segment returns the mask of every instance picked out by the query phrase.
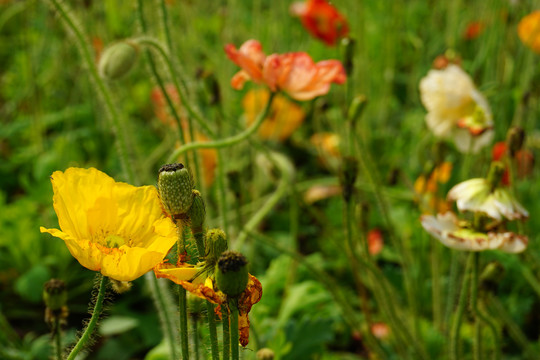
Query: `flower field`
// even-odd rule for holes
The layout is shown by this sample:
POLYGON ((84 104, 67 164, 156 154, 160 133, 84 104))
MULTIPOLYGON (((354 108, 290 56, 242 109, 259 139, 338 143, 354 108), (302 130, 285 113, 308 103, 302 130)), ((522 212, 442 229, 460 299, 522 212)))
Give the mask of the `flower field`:
POLYGON ((0 205, 0 359, 280 360, 395 359, 427 360, 538 359, 540 352, 540 187, 538 163, 540 141, 540 5, 532 0, 452 1, 260 0, 188 1, 0 0, 0 205))

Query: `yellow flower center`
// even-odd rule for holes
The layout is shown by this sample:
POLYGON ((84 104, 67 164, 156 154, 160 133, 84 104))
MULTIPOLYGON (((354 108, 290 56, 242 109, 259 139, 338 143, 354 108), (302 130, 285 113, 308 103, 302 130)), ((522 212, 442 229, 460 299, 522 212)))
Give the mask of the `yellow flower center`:
POLYGON ((125 239, 117 235, 109 234, 105 239, 104 241, 106 246, 110 248, 118 248, 125 244, 125 239))

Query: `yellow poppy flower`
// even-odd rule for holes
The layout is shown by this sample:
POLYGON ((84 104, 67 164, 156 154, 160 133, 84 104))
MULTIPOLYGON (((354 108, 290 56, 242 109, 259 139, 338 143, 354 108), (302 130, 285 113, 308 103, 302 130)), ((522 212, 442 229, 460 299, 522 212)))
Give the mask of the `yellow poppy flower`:
POLYGON ((51 178, 54 193, 53 200, 55 210, 61 230, 40 227, 40 232, 46 232, 65 241, 70 253, 85 267, 91 270, 99 271, 105 276, 122 281, 130 281, 139 277, 161 262, 176 240, 176 229, 172 220, 164 216, 156 188, 152 186, 137 187, 124 183, 116 182, 110 177, 94 168, 87 169, 69 168, 65 172, 55 171, 51 178))
MULTIPOLYGON (((295 103, 289 100, 284 95, 276 94, 273 100, 270 111, 268 116, 261 125, 258 131, 258 135, 264 139, 271 139, 283 141, 289 137, 303 122, 305 115, 303 109, 295 103)), ((266 89, 260 89, 250 90, 245 96, 242 101, 242 105, 244 109, 247 125, 251 125, 263 109, 269 98, 270 92, 266 89)))

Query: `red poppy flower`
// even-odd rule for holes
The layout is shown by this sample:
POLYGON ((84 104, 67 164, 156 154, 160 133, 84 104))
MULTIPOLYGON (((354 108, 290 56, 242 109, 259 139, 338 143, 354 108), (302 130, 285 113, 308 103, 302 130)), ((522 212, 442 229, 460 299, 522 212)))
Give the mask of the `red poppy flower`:
MULTIPOLYGON (((534 156, 532 152, 525 149, 521 149, 516 152, 513 159, 516 163, 517 176, 520 178, 524 178, 528 175, 532 173, 534 166, 534 156)), ((494 145, 492 151, 492 155, 493 161, 502 161, 503 158, 509 155, 507 151, 507 147, 506 142, 499 142, 494 145)), ((508 168, 506 168, 503 174, 501 182, 506 186, 510 185, 510 180, 508 168)))
POLYGON ((467 27, 464 33, 463 32, 463 37, 467 40, 473 40, 479 36, 483 32, 485 27, 484 23, 479 21, 474 21, 476 22, 471 22, 467 27))
POLYGON ((266 57, 259 42, 254 40, 249 40, 237 50, 233 45, 229 44, 225 48, 228 57, 243 69, 231 79, 231 85, 238 90, 242 88, 246 81, 251 80, 257 83, 265 83, 273 91, 283 91, 287 93, 293 98, 301 101, 310 100, 329 91, 331 83, 343 84, 346 80, 346 74, 341 62, 334 60, 326 60, 315 63, 307 53, 299 52, 280 54, 273 54, 266 57))
POLYGON ((303 3, 294 3, 291 7, 291 13, 296 16, 300 17, 303 26, 315 37, 321 40, 329 46, 334 46, 339 39, 345 37, 349 31, 348 23, 345 17, 337 11, 335 7, 331 5, 325 0, 309 0, 303 3))

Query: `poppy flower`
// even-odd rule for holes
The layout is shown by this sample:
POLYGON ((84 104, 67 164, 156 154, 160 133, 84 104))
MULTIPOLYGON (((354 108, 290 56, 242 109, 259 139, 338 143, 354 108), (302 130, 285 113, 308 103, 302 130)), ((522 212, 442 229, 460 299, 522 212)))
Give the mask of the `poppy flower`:
MULTIPOLYGON (((157 265, 154 269, 156 277, 161 278, 166 278, 181 286, 194 295, 218 305, 215 310, 217 315, 221 317, 221 305, 227 302, 227 296, 222 292, 217 289, 212 278, 206 276, 206 272, 201 271, 203 268, 181 263, 174 265, 165 262, 157 265)), ((250 324, 248 315, 253 305, 259 302, 262 296, 262 286, 258 279, 249 273, 246 289, 238 296, 239 324, 239 338, 240 344, 244 347, 249 343, 249 328, 250 324)))
POLYGON ((528 212, 522 206, 511 194, 506 188, 498 187, 493 188, 487 179, 481 178, 475 178, 460 183, 454 186, 448 193, 448 200, 456 201, 457 208, 461 211, 481 212, 496 220, 500 221, 504 218, 509 220, 524 219, 529 216, 528 212))
POLYGON ((478 251, 498 249, 508 253, 519 253, 526 249, 528 242, 528 237, 505 231, 494 231, 482 232, 475 230, 468 224, 458 220, 454 213, 447 212, 436 216, 428 215, 421 215, 421 223, 425 230, 435 237, 444 245, 453 249, 467 251, 478 251))
POLYGON ((346 18, 333 6, 325 0, 307 0, 309 1, 293 3, 290 10, 292 14, 299 17, 305 29, 315 37, 323 41, 326 45, 333 46, 341 38, 348 36, 349 28, 346 18))
POLYGON ((175 226, 171 219, 164 215, 157 191, 154 186, 136 187, 125 183, 117 182, 106 174, 93 168, 88 169, 68 168, 65 172, 57 171, 52 174, 51 179, 54 193, 53 198, 54 207, 61 230, 40 227, 40 232, 46 232, 65 241, 70 252, 82 266, 94 271, 100 271, 103 275, 119 281, 131 281, 141 276, 162 261, 177 239, 175 226))
POLYGON ((458 150, 465 153, 470 151, 476 153, 483 147, 490 143, 493 137, 493 124, 491 110, 485 98, 476 88, 470 77, 457 65, 449 64, 446 68, 439 70, 430 70, 427 76, 420 80, 420 89, 421 101, 427 110, 426 121, 428 127, 437 137, 446 138, 452 138, 458 150))
POLYGON ((540 10, 537 10, 522 18, 518 25, 518 35, 521 41, 535 52, 540 54, 540 10))
MULTIPOLYGON (((514 155, 513 159, 516 163, 517 174, 519 178, 524 178, 531 174, 533 170, 534 166, 534 156, 532 152, 528 150, 524 149, 519 149, 514 155)), ((506 142, 497 142, 494 146, 492 150, 492 159, 495 161, 503 161, 505 158, 510 156, 507 151, 507 147, 506 142)), ((510 185, 510 175, 507 167, 503 175, 501 183, 507 186, 510 185)))
POLYGON ((463 37, 467 40, 473 40, 480 36, 482 32, 483 32, 485 28, 485 24, 482 22, 478 21, 474 21, 474 22, 469 23, 465 30, 464 34, 463 32, 463 37))
POLYGON ((309 100, 329 92, 331 83, 343 84, 346 80, 346 73, 341 63, 337 60, 326 60, 315 63, 307 53, 301 52, 296 52, 266 56, 262 51, 262 47, 257 40, 249 40, 237 50, 231 43, 225 47, 226 55, 242 69, 231 80, 232 87, 237 90, 242 89, 246 81, 250 80, 258 84, 265 83, 272 92, 283 91, 294 99, 302 101, 309 100))
MULTIPOLYGON (((264 139, 271 139, 283 141, 289 137, 303 122, 305 114, 300 106, 283 96, 278 94, 273 99, 268 116, 261 125, 258 131, 258 135, 264 139)), ((244 114, 247 121, 247 125, 251 125, 262 111, 270 96, 270 92, 266 89, 263 88, 259 89, 250 90, 244 97, 242 101, 242 105, 244 109, 244 114)))
POLYGON ((381 230, 376 228, 370 230, 367 235, 368 249, 370 255, 375 255, 379 254, 382 250, 384 245, 384 241, 381 230))

